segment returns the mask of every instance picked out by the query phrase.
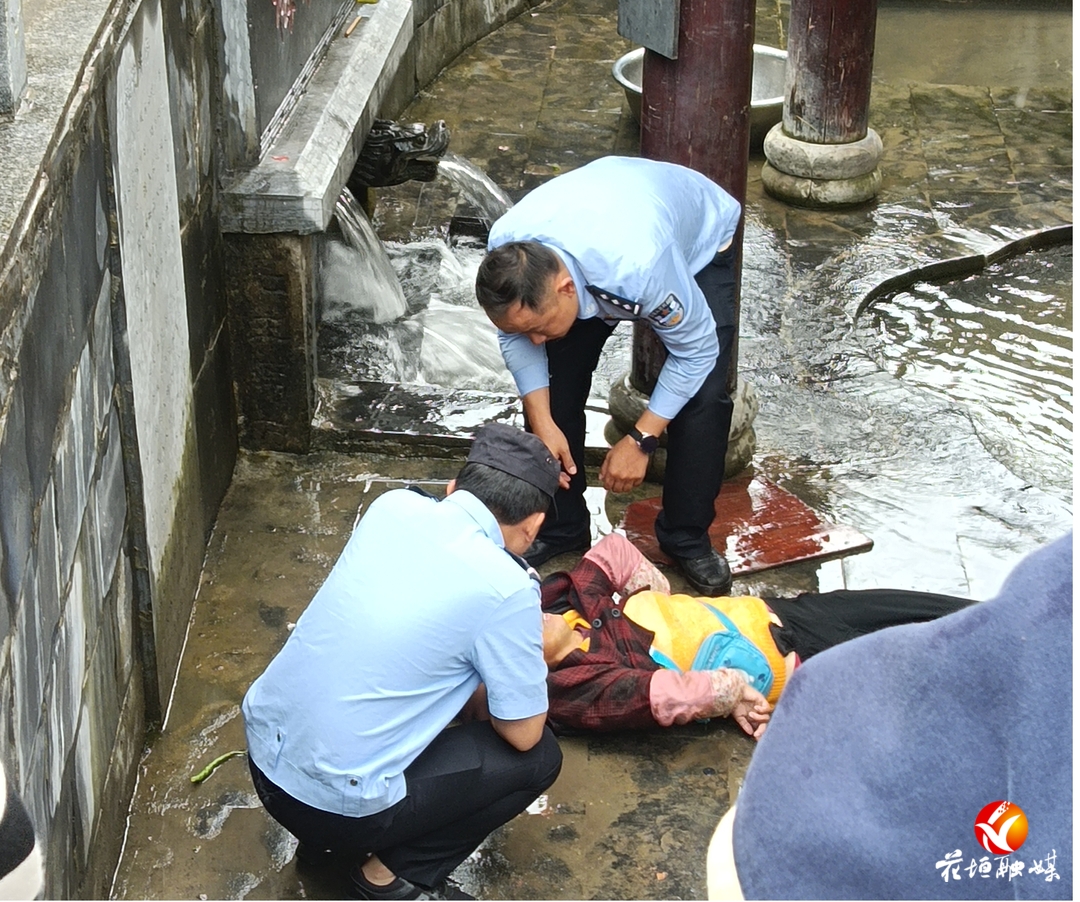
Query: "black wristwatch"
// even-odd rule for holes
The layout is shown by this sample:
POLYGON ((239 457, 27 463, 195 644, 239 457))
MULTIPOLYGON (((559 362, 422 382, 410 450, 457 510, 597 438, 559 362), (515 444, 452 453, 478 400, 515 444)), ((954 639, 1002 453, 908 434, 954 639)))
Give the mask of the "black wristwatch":
POLYGON ((635 427, 631 427, 627 433, 636 443, 641 451, 649 455, 656 451, 659 443, 659 438, 650 434, 641 432, 635 427))

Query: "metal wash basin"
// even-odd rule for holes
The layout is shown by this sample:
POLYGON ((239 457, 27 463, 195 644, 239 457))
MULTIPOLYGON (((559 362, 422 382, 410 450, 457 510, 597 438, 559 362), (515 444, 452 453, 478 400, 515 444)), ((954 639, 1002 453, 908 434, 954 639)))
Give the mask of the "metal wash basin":
MULTIPOLYGON (((755 44, 753 48, 754 61, 750 121, 751 147, 760 147, 768 130, 782 118, 787 51, 765 45, 755 44)), ((613 78, 623 87, 633 117, 640 122, 641 110, 641 89, 644 48, 637 48, 619 58, 612 67, 613 78)))

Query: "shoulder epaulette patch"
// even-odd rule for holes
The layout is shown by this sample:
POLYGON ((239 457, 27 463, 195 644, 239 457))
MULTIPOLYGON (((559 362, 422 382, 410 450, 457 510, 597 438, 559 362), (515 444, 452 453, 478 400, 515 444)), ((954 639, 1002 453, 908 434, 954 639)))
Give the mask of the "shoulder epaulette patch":
POLYGON ((641 304, 622 297, 593 285, 586 285, 587 290, 598 300, 619 308, 624 311, 635 317, 640 315, 642 309, 641 304))
POLYGON ((672 327, 681 322, 684 312, 683 306, 675 294, 671 293, 658 306, 648 313, 647 318, 655 325, 659 327, 672 327))

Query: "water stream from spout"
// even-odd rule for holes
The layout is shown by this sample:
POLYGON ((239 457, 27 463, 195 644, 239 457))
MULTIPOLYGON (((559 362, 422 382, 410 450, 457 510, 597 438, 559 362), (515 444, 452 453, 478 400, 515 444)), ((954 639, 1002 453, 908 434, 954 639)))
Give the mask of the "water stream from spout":
MULTIPOLYGON (((361 382, 404 383, 486 391, 504 391, 513 388, 498 347, 495 330, 475 301, 473 285, 483 250, 476 247, 451 247, 439 237, 406 243, 382 242, 352 195, 346 189, 335 207, 340 234, 327 234, 320 257, 321 316, 319 334, 319 369, 322 376, 361 382)), ((464 161, 451 160, 444 172, 451 173, 455 185, 483 215, 500 216, 512 202, 482 171, 464 161)))
MULTIPOLYGON (((485 251, 481 241, 451 243, 441 236, 408 241, 380 241, 363 210, 346 190, 336 208, 337 225, 323 240, 319 285, 323 295, 318 337, 318 368, 327 400, 352 398, 361 390, 384 396, 372 386, 397 387, 391 413, 385 407, 358 418, 376 431, 451 431, 455 428, 473 429, 488 416, 505 416, 517 393, 499 350, 496 331, 475 300, 475 274, 485 251)), ((478 219, 487 228, 512 206, 512 200, 488 175, 469 161, 449 153, 439 164, 437 181, 423 187, 429 202, 455 204, 461 219, 478 219)), ((631 329, 617 330, 605 349, 595 374, 587 413, 589 442, 602 445, 609 387, 629 368, 631 329)))
POLYGON ((460 191, 461 197, 477 210, 489 227, 504 213, 513 206, 513 202, 507 193, 501 188, 483 171, 469 161, 451 152, 447 152, 438 164, 439 175, 445 177, 460 191))
POLYGON ((331 233, 321 245, 318 286, 321 303, 321 320, 325 323, 350 324, 365 323, 382 324, 396 320, 407 312, 406 300, 400 283, 383 245, 363 210, 349 190, 345 188, 335 204, 335 218, 341 234, 339 239, 331 233))

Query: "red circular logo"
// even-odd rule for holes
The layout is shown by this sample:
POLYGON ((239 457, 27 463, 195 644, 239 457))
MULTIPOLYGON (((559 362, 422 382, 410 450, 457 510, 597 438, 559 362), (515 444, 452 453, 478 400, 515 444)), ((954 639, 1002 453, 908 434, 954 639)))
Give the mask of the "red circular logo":
POLYGON ((980 845, 994 855, 1007 855, 1017 851, 1026 839, 1028 831, 1028 822, 1025 813, 1018 805, 1004 800, 998 800, 988 804, 979 811, 974 824, 974 831, 980 845))

